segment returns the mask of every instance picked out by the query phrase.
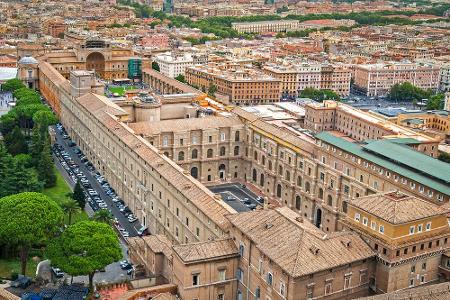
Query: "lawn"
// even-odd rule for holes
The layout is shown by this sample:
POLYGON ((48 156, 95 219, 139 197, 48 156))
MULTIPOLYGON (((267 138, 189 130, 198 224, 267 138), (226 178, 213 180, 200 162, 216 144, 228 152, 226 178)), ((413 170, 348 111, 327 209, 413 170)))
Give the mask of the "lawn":
MULTIPOLYGON (((60 204, 66 199, 67 199, 67 194, 72 192, 71 188, 69 186, 64 179, 58 170, 57 169, 57 174, 56 172, 57 178, 56 184, 54 187, 45 189, 42 192, 60 204)), ((88 219, 88 217, 85 211, 80 211, 74 215, 72 215, 72 223, 79 221, 88 219)), ((65 223, 68 224, 68 215, 65 215, 65 223)))
POLYGON ((123 86, 125 87, 119 86, 109 86, 108 89, 112 94, 117 93, 119 96, 123 96, 125 93, 125 91, 136 89, 135 87, 131 86, 123 86))
MULTIPOLYGON (((0 278, 10 278, 12 273, 13 272, 20 273, 21 271, 21 267, 19 259, 0 259, 0 278)), ((34 278, 35 276, 37 266, 38 262, 34 261, 31 258, 28 260, 26 274, 27 275, 34 278)))

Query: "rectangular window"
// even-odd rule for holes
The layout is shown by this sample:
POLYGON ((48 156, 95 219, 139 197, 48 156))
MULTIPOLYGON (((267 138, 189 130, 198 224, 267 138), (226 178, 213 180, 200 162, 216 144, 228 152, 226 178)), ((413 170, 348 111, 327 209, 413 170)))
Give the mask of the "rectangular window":
POLYGON ((237 276, 236 276, 239 281, 242 282, 243 282, 244 275, 244 271, 242 269, 238 268, 237 271, 237 276))
POLYGON ((425 275, 421 275, 420 278, 420 283, 423 284, 425 283, 425 275))
POLYGON ((422 232, 423 226, 424 225, 420 224, 417 226, 417 232, 420 233, 422 232))
POLYGON ((200 283, 200 274, 193 274, 192 277, 192 285, 194 286, 198 286, 200 283))
POLYGON ((285 297, 285 283, 281 281, 280 284, 280 294, 281 296, 285 297))
POLYGON ((359 222, 360 220, 360 214, 359 213, 355 213, 355 220, 359 222))
POLYGON ((376 222, 372 221, 371 222, 371 228, 372 230, 376 230, 376 222))
POLYGON ((220 300, 224 300, 224 294, 218 294, 218 298, 216 299, 220 300))
POLYGON ((430 231, 431 229, 431 222, 428 222, 426 225, 426 231, 430 231))
POLYGON ((314 286, 309 286, 307 287, 306 296, 307 300, 313 299, 314 290, 314 286))
POLYGON ((379 232, 383 234, 384 234, 384 227, 385 226, 381 225, 379 227, 379 232))
POLYGON ((239 253, 242 258, 244 255, 244 245, 241 243, 239 246, 239 253))
POLYGON ((411 273, 415 273, 415 265, 412 265, 411 268, 411 273))
POLYGON ((325 295, 328 295, 332 293, 332 282, 326 282, 325 287, 325 295))
POLYGON ((415 226, 410 226, 409 230, 409 234, 411 235, 415 233, 415 226))
POLYGON ((224 269, 220 270, 219 269, 218 278, 219 276, 219 281, 225 281, 226 279, 226 270, 224 269))
POLYGON ((363 225, 367 226, 368 224, 368 218, 364 217, 363 218, 363 225))
POLYGON ((351 285, 351 275, 347 275, 346 277, 345 275, 344 282, 344 290, 349 289, 351 285))
POLYGON ((409 283, 409 287, 414 287, 414 279, 410 279, 409 283))

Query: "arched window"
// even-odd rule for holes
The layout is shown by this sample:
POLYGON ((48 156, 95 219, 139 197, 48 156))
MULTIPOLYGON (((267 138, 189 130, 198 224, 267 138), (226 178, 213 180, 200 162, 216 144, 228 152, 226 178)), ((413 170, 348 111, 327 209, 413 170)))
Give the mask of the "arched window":
POLYGON ((225 156, 225 154, 226 150, 224 146, 223 145, 220 149, 219 154, 221 156, 225 156))
POLYGON ((269 170, 272 171, 272 161, 269 160, 268 165, 269 170))
POLYGON ((184 159, 184 152, 182 151, 181 150, 178 154, 178 159, 179 161, 183 161, 184 159))
POLYGON ((192 169, 191 167, 191 176, 195 178, 198 178, 198 169, 197 167, 193 167, 192 169))
POLYGON ((262 159, 262 165, 265 165, 265 157, 263 154, 262 159))
POLYGON ((330 206, 334 205, 333 204, 333 200, 331 195, 328 195, 327 198, 327 204, 330 206))
POLYGON ((299 176, 297 178, 297 186, 300 186, 301 188, 302 184, 302 178, 303 177, 299 176))
POLYGON ((254 151, 254 160, 257 160, 258 158, 258 156, 257 151, 254 151))
POLYGON ((169 153, 166 151, 165 150, 164 155, 167 157, 169 157, 169 153))
POLYGON ((240 137, 240 133, 241 132, 237 131, 235 133, 235 140, 236 142, 239 141, 240 137))
POLYGON ((253 169, 252 174, 252 179, 255 183, 257 179, 257 173, 256 169, 253 169))
POLYGON ((261 173, 260 176, 260 186, 264 187, 264 174, 261 173))
POLYGON ((235 146, 234 149, 234 154, 235 156, 239 155, 239 146, 235 146))
POLYGON ((193 160, 194 159, 197 159, 198 157, 198 150, 197 149, 193 149, 192 152, 191 156, 193 160))
POLYGON ((276 194, 278 198, 281 198, 282 192, 282 188, 280 184, 277 185, 276 194))
POLYGON ((286 180, 290 181, 290 173, 287 169, 286 172, 286 177, 285 175, 286 180))
POLYGON ((321 199, 323 199, 324 195, 324 192, 322 188, 319 188, 319 192, 318 197, 321 199))
POLYGON ((207 158, 212 158, 213 156, 213 149, 208 149, 207 152, 207 158))
POLYGON ((297 210, 301 210, 301 199, 299 195, 297 195, 296 198, 295 202, 295 206, 297 210))
POLYGON ((282 175, 283 174, 283 170, 282 166, 279 166, 279 170, 278 171, 279 175, 282 175))
POLYGON ((310 184, 311 183, 307 182, 305 184, 305 190, 306 192, 310 192, 310 184))

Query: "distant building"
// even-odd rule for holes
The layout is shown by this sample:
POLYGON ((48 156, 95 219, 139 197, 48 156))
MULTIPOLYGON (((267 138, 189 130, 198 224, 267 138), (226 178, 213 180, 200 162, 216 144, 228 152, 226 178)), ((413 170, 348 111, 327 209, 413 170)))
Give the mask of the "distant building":
POLYGON ((193 56, 189 53, 185 53, 181 54, 173 53, 167 52, 169 53, 160 54, 155 56, 154 60, 159 66, 161 73, 169 77, 174 78, 180 75, 184 75, 186 68, 193 65, 193 56))
POLYGON ((240 33, 256 33, 271 32, 275 32, 292 31, 299 30, 299 20, 277 20, 275 21, 271 21, 249 22, 242 22, 232 23, 232 28, 240 33))
POLYGON ((435 90, 439 88, 440 72, 440 66, 429 64, 407 63, 381 63, 379 64, 355 65, 354 80, 355 86, 362 92, 368 96, 384 96, 388 94, 391 87, 395 84, 400 83, 409 82, 418 87, 424 89, 430 89, 435 90))

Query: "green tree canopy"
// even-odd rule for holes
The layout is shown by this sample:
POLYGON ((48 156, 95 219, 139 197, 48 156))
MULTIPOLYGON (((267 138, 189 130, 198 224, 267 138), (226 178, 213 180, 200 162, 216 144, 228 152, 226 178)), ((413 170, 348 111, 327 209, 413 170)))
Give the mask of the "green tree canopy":
POLYGON ((444 105, 445 95, 442 93, 431 96, 426 103, 426 108, 429 110, 438 110, 443 109, 444 105))
POLYGON ((400 84, 396 84, 391 87, 388 97, 389 100, 394 101, 408 101, 412 102, 414 100, 420 101, 423 99, 429 98, 431 95, 431 91, 427 90, 424 90, 420 88, 415 86, 409 82, 405 82, 400 84))
POLYGON ((31 192, 27 192, 0 198, 0 218, 1 222, 0 231, 0 240, 5 244, 17 246, 20 250, 21 268, 22 275, 26 273, 26 264, 29 250, 32 246, 45 244, 51 238, 55 236, 62 224, 63 216, 63 212, 56 202, 45 195, 40 193, 31 192))
POLYGON ((83 189, 81 185, 80 180, 78 180, 74 188, 74 190, 72 194, 71 193, 71 198, 77 202, 79 207, 83 210, 86 204, 86 200, 85 196, 83 192, 83 189))
POLYGON ((61 206, 65 214, 66 213, 68 216, 68 224, 70 225, 72 222, 72 215, 80 211, 80 208, 78 204, 75 200, 69 198, 65 201, 63 202, 61 206))
POLYGON ((59 238, 55 239, 47 248, 47 255, 51 260, 53 265, 57 266, 67 273, 73 276, 88 275, 90 290, 93 291, 93 279, 95 272, 122 258, 122 254, 118 238, 116 234, 108 224, 92 221, 80 221, 68 227, 59 238))
POLYGON ((28 152, 28 148, 25 136, 23 134, 21 129, 17 126, 13 129, 13 131, 9 133, 5 136, 5 137, 4 141, 9 153, 13 155, 21 154, 22 153, 24 154, 28 152))
POLYGON ((13 92, 19 89, 24 88, 25 88, 25 86, 22 82, 21 80, 15 78, 13 79, 7 80, 2 86, 2 90, 7 91, 13 92))
POLYGON ((300 92, 300 97, 307 98, 309 98, 313 100, 321 102, 325 100, 334 100, 338 101, 340 100, 340 96, 335 92, 334 91, 325 89, 321 90, 313 88, 306 88, 300 92))
POLYGON ((215 84, 211 83, 208 88, 208 95, 212 96, 210 97, 215 97, 215 95, 217 91, 217 86, 215 84))
POLYGON ((152 69, 158 71, 160 71, 160 68, 157 62, 153 61, 152 64, 152 69))
POLYGON ((185 78, 186 77, 182 74, 179 74, 179 75, 175 77, 175 79, 183 83, 186 83, 185 78))
POLYGON ((54 165, 51 151, 50 142, 49 138, 47 133, 43 146, 42 150, 39 156, 39 160, 37 161, 36 170, 38 173, 39 180, 41 180, 46 188, 55 186, 57 178, 56 177, 54 165))
POLYGON ((102 222, 104 223, 111 224, 112 220, 113 220, 113 216, 109 210, 103 209, 99 209, 101 210, 96 211, 92 218, 94 220, 98 222, 102 222))

